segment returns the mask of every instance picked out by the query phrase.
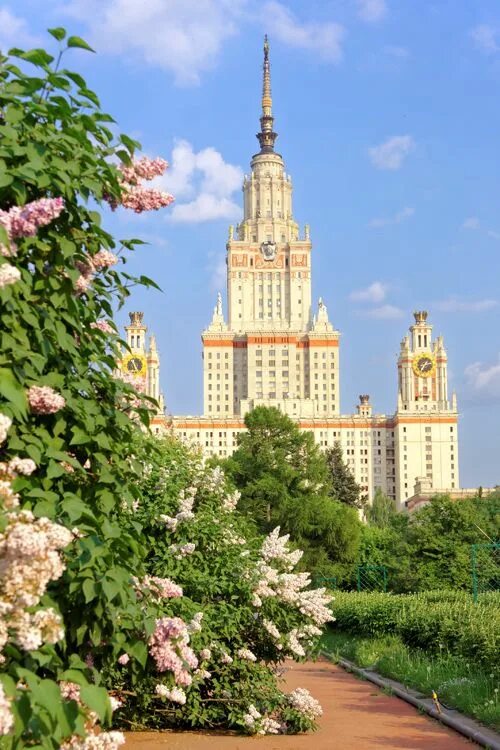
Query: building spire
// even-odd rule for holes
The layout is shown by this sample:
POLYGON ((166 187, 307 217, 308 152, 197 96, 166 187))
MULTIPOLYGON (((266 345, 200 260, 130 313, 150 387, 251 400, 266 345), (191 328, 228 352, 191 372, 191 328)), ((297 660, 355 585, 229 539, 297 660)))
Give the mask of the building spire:
POLYGON ((269 55, 269 46, 267 33, 264 38, 263 84, 262 99, 262 115, 260 119, 261 129, 257 136, 261 149, 261 153, 269 153, 274 151, 274 145, 277 135, 273 130, 274 119, 272 115, 272 106, 271 85, 269 55))

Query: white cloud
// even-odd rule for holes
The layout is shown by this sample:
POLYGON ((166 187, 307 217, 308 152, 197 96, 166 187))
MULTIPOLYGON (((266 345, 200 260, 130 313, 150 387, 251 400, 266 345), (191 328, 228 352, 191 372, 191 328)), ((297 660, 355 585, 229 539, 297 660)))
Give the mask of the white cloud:
POLYGON ((498 42, 498 30, 486 24, 482 24, 477 26, 470 31, 470 35, 476 47, 485 54, 494 54, 500 50, 498 42))
POLYGON ((332 22, 316 22, 310 21, 301 23, 286 6, 275 0, 267 1, 262 10, 262 19, 272 39, 276 39, 287 44, 292 47, 314 51, 326 61, 337 62, 342 58, 342 44, 345 34, 344 28, 339 24, 332 22))
POLYGON ((500 397, 500 356, 499 354, 498 362, 490 365, 485 365, 481 362, 476 362, 471 364, 466 367, 464 372, 466 380, 473 391, 480 395, 491 397, 500 397))
POLYGON ((361 302, 378 303, 383 301, 387 295, 388 286, 379 281, 375 281, 365 289, 354 291, 349 295, 349 300, 357 302, 361 302))
POLYGON ((492 230, 487 230, 487 235, 492 238, 498 240, 500 240, 500 233, 492 230))
POLYGON ((393 305, 389 304, 385 304, 367 311, 364 313, 368 317, 378 319, 398 319, 404 316, 405 314, 403 310, 393 305))
POLYGON ((404 160, 415 148, 415 142, 411 135, 403 135, 401 136, 393 136, 377 146, 369 148, 368 152, 373 165, 378 169, 387 170, 397 170, 401 167, 404 160))
POLYGON ((491 299, 485 299, 474 301, 467 301, 452 296, 451 298, 435 303, 434 307, 444 312, 464 312, 479 313, 494 308, 498 306, 498 301, 491 299))
POLYGON ((173 74, 177 85, 191 85, 199 83, 201 74, 215 67, 224 42, 238 32, 238 22, 247 0, 141 0, 72 0, 65 8, 69 14, 85 22, 90 30, 90 41, 99 52, 122 55, 140 60, 148 65, 165 70, 173 74))
POLYGON ((26 20, 13 14, 8 7, 0 7, 0 51, 7 52, 9 48, 14 47, 28 48, 40 43, 40 39, 32 35, 29 31, 26 20))
POLYGON ((399 224, 414 215, 415 209, 411 207, 406 207, 391 217, 383 218, 374 218, 369 222, 369 226, 373 228, 380 228, 391 225, 399 224))
POLYGON ((464 221, 462 225, 462 228, 472 230, 479 229, 480 225, 480 220, 476 217, 469 217, 464 220, 464 221))
POLYGON ((385 0, 356 0, 358 17, 363 21, 370 23, 380 21, 387 13, 387 8, 385 0))
POLYGON ((240 190, 243 177, 243 173, 240 167, 225 162, 220 153, 211 146, 196 152, 187 140, 179 140, 175 144, 172 154, 171 168, 167 170, 166 174, 153 183, 158 187, 172 193, 176 200, 168 219, 173 222, 196 223, 219 219, 233 220, 241 216, 241 209, 234 199, 235 192, 240 190))

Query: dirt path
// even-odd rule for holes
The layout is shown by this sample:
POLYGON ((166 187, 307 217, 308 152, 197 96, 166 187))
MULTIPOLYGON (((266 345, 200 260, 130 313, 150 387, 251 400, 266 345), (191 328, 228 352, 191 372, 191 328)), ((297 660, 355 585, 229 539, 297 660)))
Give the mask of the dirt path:
POLYGON ((128 733, 125 750, 231 750, 337 750, 448 750, 472 749, 477 746, 418 712, 400 699, 386 695, 370 683, 359 680, 338 667, 326 661, 298 665, 292 663, 286 677, 287 688, 292 689, 299 686, 307 687, 322 704, 324 712, 319 730, 311 735, 285 736, 272 736, 253 738, 193 732, 128 733))

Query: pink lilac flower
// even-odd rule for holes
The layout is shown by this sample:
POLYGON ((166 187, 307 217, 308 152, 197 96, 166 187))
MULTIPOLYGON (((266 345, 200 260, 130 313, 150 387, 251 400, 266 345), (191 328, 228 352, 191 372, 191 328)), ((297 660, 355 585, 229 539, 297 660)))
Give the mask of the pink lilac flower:
POLYGON ((118 261, 118 257, 113 253, 105 249, 101 249, 97 254, 92 257, 92 261, 93 267, 97 270, 101 270, 109 267, 116 264, 118 261))
POLYGON ((96 329, 101 331, 107 334, 115 334, 116 332, 114 328, 106 321, 103 320, 99 320, 91 323, 90 326, 92 329, 96 329))
POLYGON ((61 695, 64 699, 69 701, 73 700, 79 703, 81 702, 80 695, 80 686, 75 683, 67 681, 62 681, 59 685, 61 695))
POLYGON ((46 225, 50 223, 59 216, 64 208, 64 202, 62 198, 43 198, 21 206, 14 206, 8 211, 0 210, 0 225, 5 228, 10 238, 15 238, 33 236, 36 234, 38 228, 46 225))
POLYGON ((16 457, 9 462, 8 467, 9 471, 14 473, 28 476, 32 474, 36 469, 36 465, 33 460, 28 458, 23 459, 16 457))
POLYGON ((122 173, 124 182, 133 185, 137 184, 142 180, 150 180, 155 177, 163 175, 168 167, 168 163, 163 159, 158 157, 154 159, 150 159, 147 157, 142 157, 141 159, 133 161, 131 166, 124 165, 120 165, 119 169, 122 173))
POLYGON ((32 412, 36 414, 52 414, 57 412, 65 406, 65 399, 49 386, 31 386, 28 392, 28 399, 32 412))
POLYGON ((15 283, 21 279, 21 274, 19 269, 7 263, 3 263, 0 267, 0 289, 15 283))
POLYGON ((128 664, 130 660, 130 658, 128 654, 127 653, 123 653, 117 660, 120 665, 124 666, 128 664))
POLYGON ((172 671, 176 684, 183 686, 189 686, 192 680, 189 670, 197 668, 198 660, 189 645, 189 633, 185 622, 177 617, 164 617, 156 621, 156 627, 149 641, 150 653, 156 664, 158 672, 172 671))
POLYGON ((202 649, 199 654, 202 660, 206 661, 210 659, 211 657, 211 650, 207 648, 203 649, 202 649))
POLYGON ((174 200, 173 196, 167 193, 151 188, 133 187, 123 193, 121 200, 121 205, 126 208, 130 209, 137 213, 141 213, 145 211, 158 210, 171 204, 174 200))

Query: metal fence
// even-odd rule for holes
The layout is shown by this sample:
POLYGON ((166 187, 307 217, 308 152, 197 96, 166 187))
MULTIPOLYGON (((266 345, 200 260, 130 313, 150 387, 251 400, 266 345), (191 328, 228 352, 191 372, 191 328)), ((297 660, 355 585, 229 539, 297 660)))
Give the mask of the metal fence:
POLYGON ((386 566, 369 564, 365 564, 357 567, 356 583, 358 591, 387 591, 387 570, 386 566))
POLYGON ((472 591, 474 602, 477 602, 479 594, 491 591, 500 591, 500 542, 480 544, 471 544, 472 591))

